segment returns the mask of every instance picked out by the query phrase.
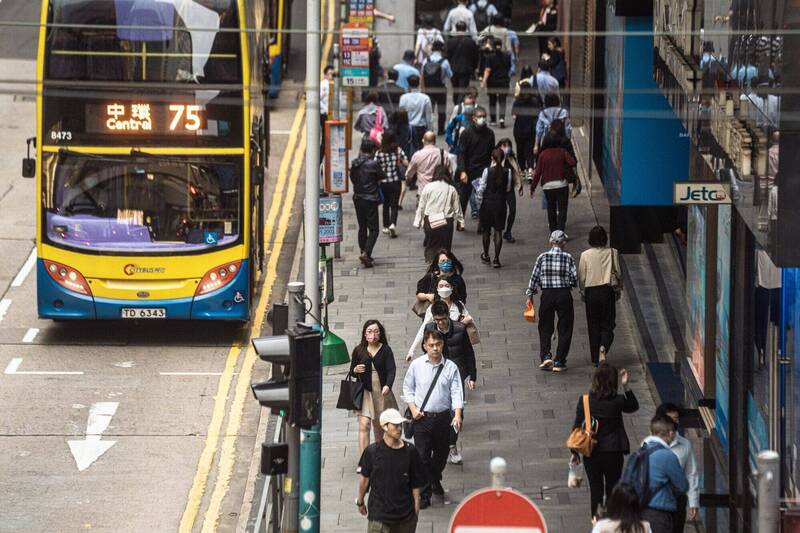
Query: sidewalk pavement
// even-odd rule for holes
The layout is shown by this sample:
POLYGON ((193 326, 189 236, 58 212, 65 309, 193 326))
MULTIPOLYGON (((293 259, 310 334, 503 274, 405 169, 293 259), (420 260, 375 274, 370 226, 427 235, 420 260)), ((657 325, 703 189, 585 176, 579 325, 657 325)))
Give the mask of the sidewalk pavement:
MULTIPOLYGON (((524 294, 536 256, 549 247, 546 211, 541 209, 541 189, 532 200, 526 195, 518 200, 513 244, 505 243, 501 255, 502 269, 494 269, 480 262, 481 247, 475 220, 467 218, 467 231, 455 234, 453 251, 465 266, 464 278, 468 288, 468 308, 480 328, 482 343, 477 347, 478 377, 476 389, 468 394, 462 441, 464 465, 448 465, 444 473, 446 504, 434 496, 434 506, 421 512, 418 533, 444 533, 457 505, 466 495, 490 484, 489 460, 498 455, 508 462, 507 484, 531 497, 543 512, 551 533, 590 531, 587 480, 581 489, 567 489, 568 457, 564 442, 571 429, 578 397, 588 389, 593 369, 589 359, 585 312, 577 290, 573 292, 576 319, 568 373, 556 374, 538 371, 538 333, 535 325, 523 321, 524 294)), ((336 261, 334 279, 336 302, 330 307, 330 325, 333 331, 345 339, 350 350, 358 341, 363 322, 374 317, 384 323, 399 367, 393 390, 399 402, 407 364, 403 358, 421 322, 411 311, 417 280, 425 273, 421 232, 411 226, 416 193, 408 191, 400 215, 396 240, 381 233, 374 251, 375 268, 363 269, 359 262, 354 209, 349 195, 344 198, 345 218, 341 260, 336 261)), ((339 385, 349 366, 326 367, 323 386, 322 532, 365 532, 367 524, 354 504, 357 489, 358 423, 355 415, 335 408, 339 385)), ((647 433, 654 406, 639 356, 639 343, 627 297, 618 304, 616 336, 608 361, 630 371, 632 387, 640 403, 640 411, 624 418, 633 448, 647 433)), ((572 238, 566 248, 577 260, 596 217, 585 193, 570 201, 567 232, 572 238)), ((495 131, 498 138, 507 132, 495 131)))

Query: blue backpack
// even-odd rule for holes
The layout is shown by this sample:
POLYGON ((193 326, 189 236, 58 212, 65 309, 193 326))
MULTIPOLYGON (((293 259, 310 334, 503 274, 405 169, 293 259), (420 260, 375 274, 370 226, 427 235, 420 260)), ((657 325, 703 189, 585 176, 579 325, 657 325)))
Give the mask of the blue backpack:
POLYGON ((634 489, 639 498, 639 501, 643 509, 648 506, 653 495, 650 490, 649 481, 649 457, 656 451, 660 449, 667 449, 660 445, 650 446, 643 444, 641 448, 631 454, 628 458, 623 471, 620 481, 631 485, 634 489))
POLYGON ((446 142, 450 148, 449 153, 456 155, 459 153, 459 148, 460 128, 462 127, 463 113, 462 113, 455 116, 448 124, 445 132, 446 142))

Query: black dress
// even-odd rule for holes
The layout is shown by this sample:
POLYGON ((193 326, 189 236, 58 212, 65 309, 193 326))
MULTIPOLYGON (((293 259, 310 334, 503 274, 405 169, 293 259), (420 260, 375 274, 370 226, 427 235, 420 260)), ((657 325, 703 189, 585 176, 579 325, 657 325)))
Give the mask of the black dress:
POLYGON ((504 178, 501 184, 496 184, 493 174, 496 167, 489 167, 486 184, 483 194, 483 200, 480 207, 479 216, 480 225, 486 231, 492 229, 502 232, 505 228, 507 212, 507 205, 505 200, 506 192, 506 186, 508 178, 507 169, 503 169, 504 178))

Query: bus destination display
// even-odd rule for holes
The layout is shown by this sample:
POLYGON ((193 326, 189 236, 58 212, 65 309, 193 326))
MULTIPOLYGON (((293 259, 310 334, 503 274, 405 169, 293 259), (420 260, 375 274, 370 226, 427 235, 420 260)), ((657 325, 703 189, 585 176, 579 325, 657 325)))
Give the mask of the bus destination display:
POLYGON ((88 133, 128 135, 216 135, 215 126, 217 121, 206 121, 204 106, 189 104, 151 103, 147 102, 114 101, 105 103, 86 105, 86 129, 88 133))

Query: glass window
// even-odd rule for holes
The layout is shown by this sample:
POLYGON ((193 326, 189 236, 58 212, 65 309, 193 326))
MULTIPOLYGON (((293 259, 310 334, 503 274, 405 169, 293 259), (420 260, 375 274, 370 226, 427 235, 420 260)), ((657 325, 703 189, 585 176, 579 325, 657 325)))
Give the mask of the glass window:
POLYGON ((107 159, 94 156, 63 152, 45 155, 43 174, 45 225, 44 232, 47 241, 70 248, 124 253, 196 251, 236 243, 240 233, 240 210, 241 164, 239 158, 204 158, 154 157, 107 159))
POLYGON ((233 31, 239 27, 236 3, 230 0, 52 0, 49 22, 58 26, 49 28, 47 36, 47 78, 52 80, 181 82, 192 83, 241 83, 239 32, 233 31))

